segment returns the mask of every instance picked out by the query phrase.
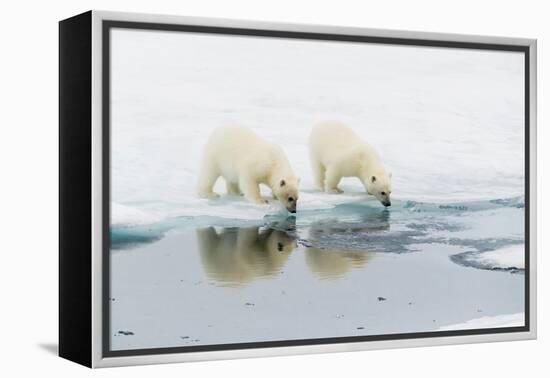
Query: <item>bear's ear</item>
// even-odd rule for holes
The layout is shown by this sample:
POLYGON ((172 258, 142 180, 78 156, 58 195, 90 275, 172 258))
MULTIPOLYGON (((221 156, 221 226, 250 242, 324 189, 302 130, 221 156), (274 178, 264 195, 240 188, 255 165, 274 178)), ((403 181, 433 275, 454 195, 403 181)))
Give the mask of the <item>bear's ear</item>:
POLYGON ((284 179, 283 178, 280 182, 280 187, 282 187, 286 185, 286 183, 284 179))
POLYGON ((376 177, 374 176, 371 177, 371 181, 373 184, 376 180, 376 177))

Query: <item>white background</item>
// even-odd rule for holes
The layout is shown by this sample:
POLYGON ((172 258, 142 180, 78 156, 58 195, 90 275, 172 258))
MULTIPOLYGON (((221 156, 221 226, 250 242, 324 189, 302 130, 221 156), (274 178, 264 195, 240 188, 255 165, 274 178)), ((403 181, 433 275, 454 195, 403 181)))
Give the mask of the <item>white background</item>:
POLYGON ((79 377, 92 375, 105 377, 120 376, 206 377, 210 376, 273 377, 306 375, 319 376, 385 376, 462 377, 466 376, 541 377, 549 374, 548 357, 550 331, 546 288, 550 283, 546 275, 544 254, 548 235, 543 235, 545 223, 541 214, 548 207, 542 188, 549 185, 545 164, 550 155, 544 150, 547 92, 549 76, 543 71, 548 55, 544 45, 550 36, 549 13, 544 1, 493 1, 465 0, 450 2, 420 0, 412 1, 334 1, 330 2, 289 0, 263 1, 242 0, 150 1, 73 1, 50 2, 29 1, 5 2, 2 7, 0 77, 1 108, 0 169, 2 173, 1 198, 2 243, 0 333, 0 375, 7 377, 42 375, 79 377), (100 9, 319 24, 526 37, 538 38, 539 42, 539 120, 539 222, 539 281, 539 340, 532 341, 335 354, 112 369, 92 372, 55 356, 57 340, 57 259, 58 234, 57 107, 58 21, 89 9, 100 9))

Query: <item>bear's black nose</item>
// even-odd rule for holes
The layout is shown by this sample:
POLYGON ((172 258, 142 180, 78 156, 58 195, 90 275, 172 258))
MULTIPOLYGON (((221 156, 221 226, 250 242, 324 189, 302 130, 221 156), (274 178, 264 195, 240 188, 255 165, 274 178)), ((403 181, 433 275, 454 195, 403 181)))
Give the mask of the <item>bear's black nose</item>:
POLYGON ((389 202, 383 202, 383 204, 386 208, 387 207, 391 206, 391 202, 387 201, 389 202))

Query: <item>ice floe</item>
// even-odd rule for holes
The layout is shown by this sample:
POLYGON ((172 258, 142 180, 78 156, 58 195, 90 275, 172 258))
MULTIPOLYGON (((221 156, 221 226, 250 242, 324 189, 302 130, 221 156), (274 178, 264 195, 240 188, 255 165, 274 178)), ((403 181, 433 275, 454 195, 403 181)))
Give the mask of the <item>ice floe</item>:
POLYGON ((517 313, 515 314, 511 314, 492 316, 486 316, 469 320, 463 323, 444 326, 439 328, 440 331, 453 330, 469 330, 474 329, 495 328, 518 327, 524 326, 525 318, 523 313, 517 313))

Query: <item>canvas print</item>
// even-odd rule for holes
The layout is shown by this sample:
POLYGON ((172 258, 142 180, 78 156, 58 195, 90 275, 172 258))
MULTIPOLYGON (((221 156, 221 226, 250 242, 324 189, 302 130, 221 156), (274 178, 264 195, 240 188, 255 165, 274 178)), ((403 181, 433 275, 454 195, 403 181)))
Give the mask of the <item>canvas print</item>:
POLYGON ((110 351, 197 347, 308 340, 363 340, 390 335, 439 334, 449 331, 504 329, 525 326, 525 61, 523 52, 286 38, 113 28, 110 32, 110 135, 110 234, 108 282, 108 342, 110 351))

